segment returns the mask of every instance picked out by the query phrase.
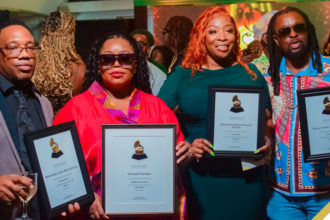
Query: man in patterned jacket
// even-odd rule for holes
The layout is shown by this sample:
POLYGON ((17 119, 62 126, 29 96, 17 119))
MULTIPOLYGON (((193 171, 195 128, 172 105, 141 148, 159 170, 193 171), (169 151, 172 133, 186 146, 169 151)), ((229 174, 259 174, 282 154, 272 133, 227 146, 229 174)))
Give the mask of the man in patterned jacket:
POLYGON ((272 169, 272 177, 271 181, 274 189, 267 208, 268 216, 272 219, 312 219, 330 200, 330 176, 325 171, 330 168, 326 160, 313 163, 304 162, 303 155, 297 98, 297 90, 319 87, 330 86, 330 82, 329 65, 330 59, 323 57, 319 52, 319 48, 314 27, 306 14, 297 8, 287 7, 274 15, 269 24, 267 33, 267 37, 270 65, 268 73, 265 77, 269 84, 273 111, 273 116, 275 127, 275 142, 274 163, 272 169))

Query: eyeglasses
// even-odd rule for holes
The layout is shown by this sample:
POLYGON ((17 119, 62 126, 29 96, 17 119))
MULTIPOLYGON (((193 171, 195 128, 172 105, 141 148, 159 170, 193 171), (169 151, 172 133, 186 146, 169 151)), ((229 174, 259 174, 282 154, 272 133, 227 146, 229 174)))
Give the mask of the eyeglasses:
POLYGON ((135 62, 135 57, 133 53, 124 53, 122 54, 100 54, 98 57, 99 65, 104 69, 111 69, 116 61, 118 61, 122 68, 130 69, 134 64, 135 62))
POLYGON ((0 48, 3 54, 4 54, 10 58, 15 58, 19 56, 22 52, 24 48, 25 49, 28 55, 33 56, 35 55, 36 51, 40 50, 41 48, 36 46, 18 47, 12 47, 6 46, 2 48, 0 48), (4 53, 3 50, 6 50, 7 52, 7 54, 4 53))
POLYGON ((294 26, 290 27, 284 27, 280 29, 279 30, 277 34, 279 38, 285 38, 289 36, 291 32, 292 28, 294 31, 295 32, 299 34, 303 34, 307 32, 307 28, 306 24, 301 23, 299 24, 295 24, 294 26))
POLYGON ((162 29, 161 33, 164 35, 170 32, 169 31, 169 30, 165 28, 163 29, 162 29))

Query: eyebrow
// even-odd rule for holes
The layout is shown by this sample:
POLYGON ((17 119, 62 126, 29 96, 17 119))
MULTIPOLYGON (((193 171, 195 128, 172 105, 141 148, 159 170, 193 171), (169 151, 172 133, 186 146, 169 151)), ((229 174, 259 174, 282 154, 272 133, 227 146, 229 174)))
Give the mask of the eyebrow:
MULTIPOLYGON (((16 44, 20 42, 17 42, 19 41, 13 40, 5 43, 7 44, 5 45, 9 44, 16 43, 16 44)), ((29 41, 25 43, 25 45, 30 44, 35 44, 35 42, 33 41, 29 41)))

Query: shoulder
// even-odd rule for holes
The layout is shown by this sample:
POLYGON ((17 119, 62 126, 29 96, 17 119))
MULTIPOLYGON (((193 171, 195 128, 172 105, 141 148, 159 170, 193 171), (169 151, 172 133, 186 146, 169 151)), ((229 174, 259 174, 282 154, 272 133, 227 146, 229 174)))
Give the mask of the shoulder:
POLYGON ((141 94, 141 99, 145 101, 149 106, 153 106, 156 107, 154 106, 162 107, 166 106, 168 108, 167 104, 161 99, 158 97, 154 95, 147 93, 144 92, 140 90, 141 94))
POLYGON ((171 77, 180 78, 184 76, 191 76, 192 69, 190 69, 184 68, 180 66, 176 66, 174 70, 169 76, 168 78, 171 77))
POLYGON ((321 56, 321 61, 323 65, 323 63, 330 64, 330 57, 325 57, 327 56, 319 55, 321 56))
POLYGON ((63 108, 73 107, 77 106, 80 107, 84 104, 91 104, 90 101, 92 96, 88 90, 80 94, 75 96, 68 101, 63 108))
POLYGON ((162 77, 162 78, 166 79, 166 74, 158 67, 152 63, 148 61, 147 60, 148 66, 152 75, 158 77, 162 77))

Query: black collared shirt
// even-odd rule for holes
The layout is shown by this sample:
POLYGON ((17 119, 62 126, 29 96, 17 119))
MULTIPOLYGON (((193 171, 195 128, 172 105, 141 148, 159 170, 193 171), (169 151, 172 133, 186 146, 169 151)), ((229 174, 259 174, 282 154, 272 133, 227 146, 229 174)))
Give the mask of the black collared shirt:
MULTIPOLYGON (((21 149, 25 149, 25 146, 21 146, 18 138, 16 121, 17 113, 17 103, 16 98, 13 92, 14 88, 15 89, 21 90, 25 96, 27 100, 27 109, 31 116, 34 125, 36 130, 47 127, 46 122, 42 110, 41 105, 38 99, 33 92, 37 91, 32 82, 28 85, 23 88, 18 88, 11 82, 2 75, 0 73, 0 84, 1 100, 2 104, 0 105, 0 109, 4 117, 12 138, 14 142, 16 148, 20 156, 22 155, 21 149)), ((23 157, 22 160, 23 164, 27 170, 31 170, 30 162, 23 157)))
MULTIPOLYGON (((18 153, 24 166, 26 170, 31 170, 30 161, 27 154, 25 146, 20 146, 19 138, 16 119, 17 115, 17 101, 15 96, 13 90, 17 89, 22 91, 26 98, 27 102, 27 109, 31 116, 34 126, 36 130, 47 127, 46 121, 42 111, 42 108, 40 103, 34 92, 38 92, 37 91, 32 82, 28 85, 23 88, 17 88, 13 83, 8 80, 0 73, 0 110, 4 117, 5 121, 18 153)), ((39 200, 39 192, 38 196, 34 196, 31 200, 29 204, 30 216, 37 220, 46 219, 43 217, 44 212, 41 212, 39 200)))

